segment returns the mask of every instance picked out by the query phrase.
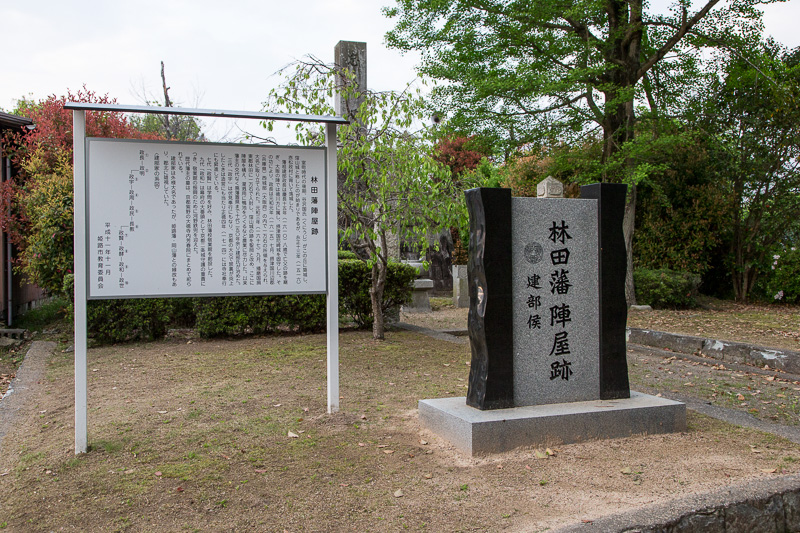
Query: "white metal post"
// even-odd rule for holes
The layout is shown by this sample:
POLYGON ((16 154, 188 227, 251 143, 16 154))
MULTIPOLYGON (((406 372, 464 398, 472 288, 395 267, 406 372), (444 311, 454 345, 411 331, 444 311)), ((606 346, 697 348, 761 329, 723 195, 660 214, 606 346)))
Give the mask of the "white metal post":
POLYGON ((326 127, 327 167, 327 181, 326 185, 327 197, 327 257, 328 261, 327 274, 327 381, 328 413, 333 413, 339 411, 339 324, 338 301, 338 246, 337 195, 338 191, 337 168, 337 147, 336 124, 328 123, 326 127))
POLYGON ((74 203, 74 359, 75 385, 75 454, 86 453, 88 448, 87 399, 87 310, 86 261, 86 193, 85 110, 73 110, 73 141, 74 175, 73 185, 74 203))

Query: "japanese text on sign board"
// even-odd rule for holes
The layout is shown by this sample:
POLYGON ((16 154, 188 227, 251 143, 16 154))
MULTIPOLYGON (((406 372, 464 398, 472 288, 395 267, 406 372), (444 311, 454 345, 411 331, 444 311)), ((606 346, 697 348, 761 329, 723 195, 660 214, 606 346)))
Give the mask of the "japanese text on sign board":
POLYGON ((325 292, 325 239, 324 154, 323 150, 205 144, 118 142, 92 138, 89 145, 89 235, 95 244, 90 253, 89 297, 119 297, 143 295, 161 295, 325 292))

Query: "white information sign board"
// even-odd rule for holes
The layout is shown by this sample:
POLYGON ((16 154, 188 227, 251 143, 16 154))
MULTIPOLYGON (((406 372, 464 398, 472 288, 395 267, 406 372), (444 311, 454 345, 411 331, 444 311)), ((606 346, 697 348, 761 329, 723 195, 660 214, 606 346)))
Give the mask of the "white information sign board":
POLYGON ((325 148, 269 147, 246 145, 145 141, 91 138, 87 143, 87 286, 89 299, 159 296, 191 296, 239 294, 326 293, 326 167, 325 148))

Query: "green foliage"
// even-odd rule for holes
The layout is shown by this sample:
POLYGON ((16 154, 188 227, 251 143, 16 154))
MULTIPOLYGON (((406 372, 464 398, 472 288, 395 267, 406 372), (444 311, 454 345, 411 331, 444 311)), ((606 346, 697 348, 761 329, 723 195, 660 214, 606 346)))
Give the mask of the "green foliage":
POLYGON ((353 260, 358 259, 358 257, 354 252, 346 250, 338 250, 338 260, 353 260))
POLYGON ((126 299, 92 300, 87 303, 87 322, 89 335, 99 344, 116 343, 137 340, 153 340, 163 337, 166 333, 172 318, 172 305, 170 299, 156 298, 152 299, 126 299))
MULTIPOLYGON (((339 260, 340 313, 349 316, 360 327, 370 327, 373 322, 372 304, 370 295, 371 281, 371 270, 365 262, 360 260, 339 260)), ((410 301, 413 281, 419 274, 415 268, 403 263, 390 262, 387 266, 386 286, 383 293, 382 312, 385 313, 390 309, 410 301)))
POLYGON ((63 292, 65 277, 73 271, 73 237, 72 166, 65 152, 59 152, 52 167, 45 163, 42 148, 37 148, 24 163, 23 168, 28 177, 17 197, 17 206, 21 219, 25 221, 25 231, 19 235, 20 253, 20 264, 19 268, 29 281, 37 285, 53 295, 73 296, 63 292))
POLYGON ((581 143, 592 130, 601 127, 603 154, 607 159, 632 138, 636 120, 634 101, 647 102, 653 110, 663 112, 664 101, 677 99, 702 69, 697 65, 702 59, 701 48, 722 43, 732 44, 760 31, 760 12, 753 7, 759 0, 743 0, 715 8, 718 0, 707 0, 698 5, 674 3, 667 13, 656 13, 646 1, 565 3, 557 0, 530 2, 509 2, 502 0, 396 0, 394 7, 384 8, 384 13, 397 24, 386 36, 388 46, 421 53, 420 73, 441 81, 433 90, 434 103, 454 130, 472 133, 493 141, 498 152, 508 156, 520 147, 532 145, 556 146, 557 142, 581 143))
MULTIPOLYGON (((703 285, 706 290, 710 288, 704 276, 714 269, 717 274, 726 269, 727 248, 730 244, 730 222, 733 217, 733 205, 727 183, 714 173, 706 138, 698 132, 680 130, 650 153, 649 160, 655 170, 640 183, 638 188, 636 230, 634 238, 634 260, 637 268, 662 269, 690 272, 703 276, 703 285)), ((662 133, 661 139, 668 137, 662 133)))
MULTIPOLYGON (((502 167, 496 165, 487 158, 483 158, 474 169, 469 169, 462 172, 458 179, 459 188, 465 191, 471 188, 482 187, 488 187, 495 188, 504 186, 504 175, 502 167)), ((469 218, 465 203, 459 200, 455 218, 455 225, 450 227, 451 238, 455 247, 451 257, 454 264, 467 264, 468 258, 469 226, 469 218)), ((459 198, 464 198, 463 191, 459 198)))
POLYGON ((301 332, 312 332, 324 329, 326 318, 324 295, 291 295, 287 296, 255 296, 198 298, 194 300, 194 308, 196 319, 196 329, 201 336, 206 337, 271 333, 280 329, 301 332))
MULTIPOLYGON (((434 160, 432 132, 422 125, 429 112, 419 90, 409 87, 403 92, 372 92, 356 85, 350 69, 339 70, 312 58, 281 72, 288 77, 280 88, 271 92, 268 105, 272 110, 285 112, 329 115, 335 112, 332 97, 336 89, 345 104, 343 113, 352 122, 337 127, 338 143, 338 182, 339 223, 344 237, 350 246, 369 255, 369 265, 373 270, 372 283, 374 327, 374 338, 383 338, 383 318, 380 306, 387 276, 388 254, 387 235, 400 234, 405 244, 419 250, 423 257, 430 245, 428 236, 455 225, 460 215, 466 210, 460 190, 450 178, 450 169, 434 160)), ((296 126, 297 140, 304 144, 321 144, 323 137, 320 126, 301 123, 296 126)))
POLYGON ((693 126, 707 135, 706 145, 710 153, 710 170, 718 176, 721 192, 729 195, 733 204, 731 219, 730 271, 736 299, 747 302, 750 292, 756 285, 760 274, 769 270, 774 247, 797 229, 800 218, 800 63, 797 52, 790 52, 769 41, 753 45, 744 59, 741 54, 729 54, 720 62, 716 78, 691 103, 688 113, 693 120, 693 126))
POLYGON ((483 158, 476 167, 476 168, 468 172, 462 178, 473 187, 486 187, 495 188, 504 186, 504 176, 501 171, 502 169, 486 158, 483 158))
POLYGON ((794 304, 800 303, 800 251, 795 246, 779 248, 779 251, 772 256, 773 260, 767 283, 767 297, 776 302, 782 302, 794 304))
POLYGON ((686 272, 680 272, 663 269, 659 270, 637 269, 634 274, 637 302, 644 305, 649 305, 656 309, 671 308, 679 309, 697 307, 696 298, 701 279, 698 275, 686 272))

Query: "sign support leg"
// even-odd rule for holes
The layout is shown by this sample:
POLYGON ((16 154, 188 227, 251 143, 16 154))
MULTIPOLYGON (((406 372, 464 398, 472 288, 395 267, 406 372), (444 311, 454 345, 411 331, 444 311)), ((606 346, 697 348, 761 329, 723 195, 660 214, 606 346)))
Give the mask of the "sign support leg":
POLYGON ((75 454, 86 453, 88 449, 87 392, 87 309, 85 215, 86 211, 85 180, 85 110, 73 110, 73 127, 74 180, 73 184, 74 206, 74 349, 75 395, 75 454))
POLYGON ((328 414, 339 411, 339 323, 338 300, 338 250, 337 191, 338 187, 337 170, 337 140, 335 124, 326 124, 327 170, 327 219, 326 228, 328 265, 327 270, 327 383, 328 414))

